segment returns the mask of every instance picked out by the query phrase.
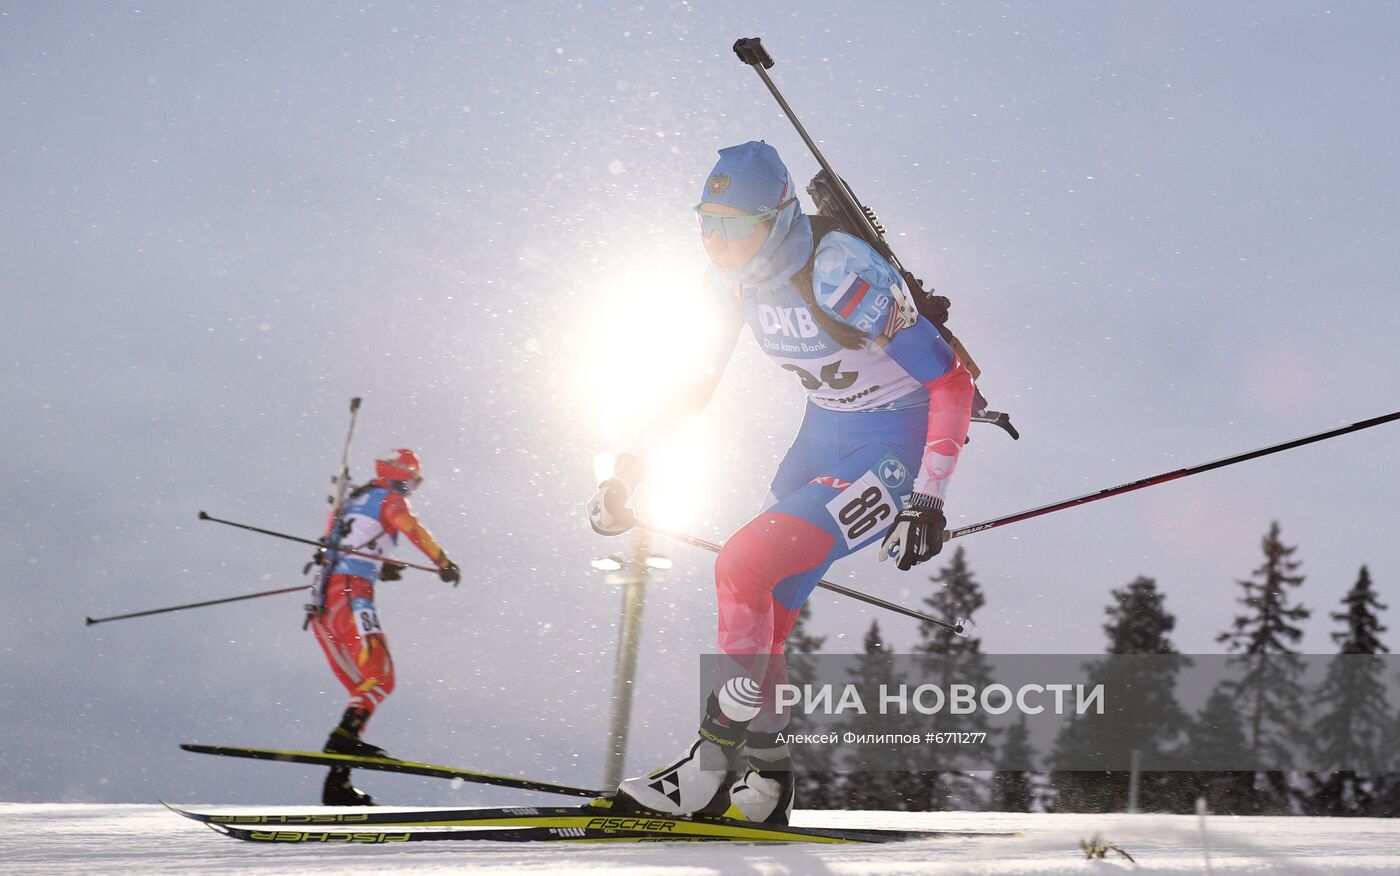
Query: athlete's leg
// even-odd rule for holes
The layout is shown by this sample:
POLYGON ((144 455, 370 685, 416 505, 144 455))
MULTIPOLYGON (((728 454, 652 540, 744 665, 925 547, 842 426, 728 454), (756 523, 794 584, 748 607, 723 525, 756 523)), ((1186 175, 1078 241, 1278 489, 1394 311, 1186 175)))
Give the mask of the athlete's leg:
MULTIPOLYGON (((626 779, 619 787, 615 805, 667 812, 724 812, 730 801, 729 788, 741 769, 740 758, 756 726, 749 723, 773 697, 772 679, 787 677, 781 650, 801 605, 832 561, 880 537, 896 514, 891 492, 908 491, 923 438, 926 411, 841 414, 809 410, 802 429, 774 479, 772 505, 729 538, 716 561, 716 582, 719 606, 719 655, 715 686, 695 741, 676 762, 646 775, 626 779)), ((753 785, 775 801, 761 817, 785 818, 791 802, 791 776, 785 785, 781 777, 753 785)), ((768 772, 785 765, 779 750, 763 744, 772 734, 754 738, 768 772)))
MULTIPOLYGON (((878 540, 893 520, 903 496, 911 489, 924 436, 926 409, 875 413, 833 414, 804 421, 804 431, 814 427, 836 434, 835 455, 809 460, 806 484, 788 493, 729 539, 715 564, 719 610, 718 665, 715 692, 724 715, 735 724, 757 719, 752 729, 769 729, 780 717, 773 708, 775 686, 787 678, 782 647, 806 598, 834 561, 878 540)), ((791 453, 782 468, 793 472, 791 453)))
POLYGON ((752 820, 786 824, 794 803, 795 782, 790 752, 777 733, 786 728, 788 715, 776 707, 776 690, 788 681, 784 645, 807 598, 834 561, 877 541, 887 529, 912 486, 927 416, 923 410, 845 415, 831 424, 839 437, 837 458, 824 460, 806 483, 791 491, 730 539, 724 550, 734 549, 717 568, 721 627, 715 701, 733 723, 744 722, 745 767, 742 778, 728 788, 730 816, 752 820))
MULTIPOLYGON (((332 670, 349 694, 349 701, 339 724, 331 732, 323 748, 327 752, 368 756, 385 756, 384 750, 359 738, 375 708, 393 691, 394 681, 392 658, 374 607, 372 582, 363 578, 341 575, 328 581, 325 611, 313 619, 312 628, 332 670)), ((348 767, 331 767, 323 785, 321 802, 325 805, 372 805, 372 797, 353 786, 348 767)))
POLYGON ((378 706, 393 691, 395 679, 392 657, 385 634, 379 624, 373 600, 373 584, 366 579, 350 576, 334 576, 329 583, 324 613, 313 619, 312 628, 332 670, 350 695, 347 709, 363 713, 362 727, 378 706))

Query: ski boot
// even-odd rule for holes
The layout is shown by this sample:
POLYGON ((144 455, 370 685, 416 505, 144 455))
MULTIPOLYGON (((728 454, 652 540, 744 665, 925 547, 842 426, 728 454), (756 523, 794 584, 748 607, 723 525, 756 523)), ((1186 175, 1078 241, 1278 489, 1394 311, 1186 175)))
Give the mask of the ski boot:
POLYGON ((322 804, 329 806, 375 806, 373 798, 368 794, 353 786, 350 777, 350 769, 343 767, 331 767, 323 787, 322 804))
POLYGON ((326 753, 385 758, 387 754, 383 749, 363 741, 360 734, 369 717, 367 712, 353 707, 347 708, 340 723, 330 734, 322 750, 326 753))
POLYGON ((776 733, 749 733, 746 737, 748 761, 744 776, 729 789, 730 806, 723 814, 730 818, 775 825, 788 825, 794 803, 795 781, 792 759, 786 744, 776 742, 776 733))
POLYGON ((712 695, 696 740, 678 760, 649 774, 624 780, 608 800, 612 809, 623 811, 649 811, 664 814, 722 814, 729 806, 729 788, 738 777, 738 766, 744 744, 744 725, 730 722, 720 711, 717 699, 712 695))

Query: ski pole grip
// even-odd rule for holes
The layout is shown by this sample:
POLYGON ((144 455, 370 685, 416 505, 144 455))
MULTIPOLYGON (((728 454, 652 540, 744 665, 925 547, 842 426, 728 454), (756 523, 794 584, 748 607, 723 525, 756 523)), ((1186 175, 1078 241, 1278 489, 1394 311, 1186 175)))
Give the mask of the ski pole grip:
POLYGON ((735 53, 743 63, 750 65, 760 65, 765 69, 771 68, 775 63, 761 43, 761 37, 741 38, 736 41, 733 47, 735 53))

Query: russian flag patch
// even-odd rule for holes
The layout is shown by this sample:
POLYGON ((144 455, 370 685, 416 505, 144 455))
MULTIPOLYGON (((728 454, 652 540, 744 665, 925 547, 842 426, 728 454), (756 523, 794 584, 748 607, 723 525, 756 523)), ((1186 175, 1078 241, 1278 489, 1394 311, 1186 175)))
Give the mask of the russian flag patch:
POLYGON ((869 283, 855 273, 851 272, 842 283, 824 302, 827 308, 831 310, 843 319, 848 319, 858 308, 871 287, 869 283))

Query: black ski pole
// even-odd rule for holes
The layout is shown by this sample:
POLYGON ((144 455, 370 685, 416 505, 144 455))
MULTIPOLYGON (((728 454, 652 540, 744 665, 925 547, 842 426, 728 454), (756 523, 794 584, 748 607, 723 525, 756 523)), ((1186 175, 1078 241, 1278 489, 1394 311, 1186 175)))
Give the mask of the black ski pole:
POLYGON ((262 528, 215 517, 202 510, 197 515, 199 520, 213 522, 302 544, 313 545, 325 549, 325 543, 277 531, 262 528))
POLYGON ((945 541, 993 528, 1025 520, 1178 479, 1254 459, 1380 425, 1400 419, 1400 411, 1361 421, 1342 427, 1209 462, 1172 471, 1080 496, 945 532, 945 541))
MULTIPOLYGON (((215 517, 202 510, 198 512, 198 519, 217 523, 319 548, 328 560, 329 550, 324 542, 215 517)), ((387 563, 437 574, 439 570, 433 567, 411 563, 394 559, 390 559, 349 548, 341 547, 337 550, 339 555, 359 556, 377 560, 382 560, 387 563)))
MULTIPOLYGON (((968 622, 967 618, 956 618, 954 622, 945 621, 919 611, 855 590, 822 579, 818 582, 817 586, 838 594, 951 630, 954 634, 963 635, 968 622)), ((722 545, 694 536, 666 529, 638 519, 635 524, 640 528, 716 553, 720 552, 722 545)))
POLYGON ((307 590, 310 585, 299 585, 299 586, 266 591, 250 594, 142 611, 116 615, 100 618, 86 617, 86 625, 90 626, 95 624, 118 620, 152 615, 257 598, 286 593, 307 590))

